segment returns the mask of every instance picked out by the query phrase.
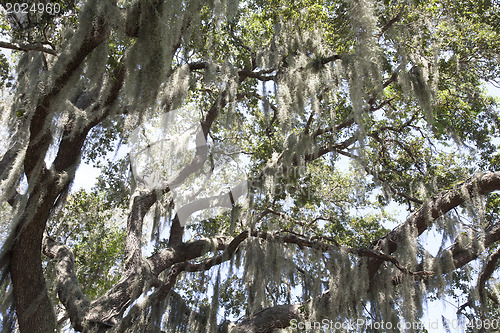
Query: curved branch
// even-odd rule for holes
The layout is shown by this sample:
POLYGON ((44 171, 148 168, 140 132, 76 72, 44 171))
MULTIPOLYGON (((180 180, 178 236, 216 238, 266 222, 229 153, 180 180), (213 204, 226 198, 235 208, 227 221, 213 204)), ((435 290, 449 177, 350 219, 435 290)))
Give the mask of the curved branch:
MULTIPOLYGON (((407 220, 394 229, 375 243, 373 248, 388 254, 395 252, 405 236, 407 230, 416 230, 417 237, 430 227, 434 221, 452 209, 474 198, 500 189, 500 172, 492 172, 488 173, 480 173, 464 183, 450 190, 442 192, 425 201, 421 208, 409 216, 407 220)), ((368 269, 370 278, 373 277, 383 261, 375 259, 368 261, 368 269)))
POLYGON ((271 81, 276 80, 276 75, 267 75, 265 74, 271 73, 275 70, 264 70, 256 72, 247 69, 243 69, 238 72, 238 74, 240 78, 240 80, 244 80, 246 78, 253 78, 257 79, 261 81, 271 81))
POLYGON ((52 103, 66 86, 73 75, 80 69, 82 64, 90 53, 98 46, 106 40, 109 34, 109 28, 104 23, 104 19, 100 18, 90 31, 88 31, 81 42, 70 51, 74 55, 71 57, 64 57, 56 61, 54 67, 60 68, 59 72, 50 83, 50 87, 47 91, 37 102, 30 124, 30 141, 26 153, 25 163, 24 165, 27 178, 30 179, 35 168, 45 156, 52 138, 51 133, 47 129, 46 123, 50 113, 52 103))
POLYGON ((85 328, 84 320, 89 309, 90 301, 84 294, 80 287, 78 279, 75 273, 74 266, 75 261, 74 256, 70 248, 64 245, 57 244, 56 242, 45 234, 43 240, 42 250, 45 255, 50 258, 56 260, 57 276, 57 289, 59 299, 66 309, 72 325, 76 330, 81 331, 85 328))
POLYGON ((211 250, 223 250, 229 246, 233 238, 228 236, 218 236, 220 237, 208 238, 204 238, 185 243, 179 243, 174 246, 163 249, 157 252, 148 258, 147 261, 150 265, 152 274, 156 276, 176 263, 194 259, 199 257, 211 250))
POLYGON ((127 225, 125 247, 125 268, 128 273, 139 267, 142 260, 142 250, 141 252, 143 227, 144 218, 149 209, 156 201, 156 192, 152 191, 143 194, 139 193, 131 199, 131 207, 130 212, 127 218, 127 225))
MULTIPOLYGON (((480 195, 484 195, 500 189, 500 171, 483 174, 479 174, 451 190, 445 191, 426 201, 420 209, 414 213, 404 222, 374 244, 371 250, 356 250, 358 255, 375 257, 368 260, 368 268, 371 279, 384 261, 390 261, 399 269, 412 275, 427 277, 431 272, 423 271, 411 272, 399 264, 396 259, 387 254, 395 251, 403 238, 406 227, 416 228, 418 236, 437 219, 453 208, 464 203, 469 200, 480 195)), ((300 309, 312 301, 328 301, 331 295, 327 292, 320 297, 301 304, 293 304, 281 305, 265 309, 242 321, 233 327, 232 332, 245 332, 249 333, 264 332, 271 332, 276 328, 284 328, 290 326, 290 320, 299 319, 301 315, 300 309)), ((458 245, 454 245, 451 250, 455 267, 458 268, 477 258, 478 252, 460 250, 458 245)), ((333 246, 325 243, 305 240, 293 235, 286 235, 283 241, 303 246, 313 247, 325 251, 333 246)), ((485 246, 489 246, 500 239, 500 222, 488 228, 485 234, 485 246)), ((259 233, 261 238, 268 237, 267 233, 259 233)), ((485 270, 487 273, 491 269, 485 270)))

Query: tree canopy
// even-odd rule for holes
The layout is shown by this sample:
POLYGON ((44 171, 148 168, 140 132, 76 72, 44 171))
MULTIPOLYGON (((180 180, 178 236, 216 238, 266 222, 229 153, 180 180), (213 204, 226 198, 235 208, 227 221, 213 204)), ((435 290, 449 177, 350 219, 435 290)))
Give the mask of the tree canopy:
POLYGON ((405 324, 421 322, 428 300, 454 296, 463 302, 456 314, 463 318, 498 319, 497 265, 500 254, 500 156, 497 151, 500 127, 498 100, 488 95, 485 84, 500 85, 500 4, 494 0, 425 0, 403 1, 381 0, 215 0, 211 1, 143 0, 53 0, 32 4, 2 1, 0 48, 12 50, 13 69, 5 56, 0 57, 0 77, 3 93, 0 157, 1 308, 2 331, 47 332, 72 330, 82 332, 238 332, 311 331, 304 323, 328 323, 324 330, 338 331, 339 323, 348 331, 372 332, 376 323, 386 323, 382 331, 425 332, 425 328, 405 324), (76 173, 82 162, 102 169, 92 190, 72 188, 76 173), (432 232, 440 236, 437 244, 426 244, 426 236, 432 232), (363 321, 361 328, 344 324, 363 321))

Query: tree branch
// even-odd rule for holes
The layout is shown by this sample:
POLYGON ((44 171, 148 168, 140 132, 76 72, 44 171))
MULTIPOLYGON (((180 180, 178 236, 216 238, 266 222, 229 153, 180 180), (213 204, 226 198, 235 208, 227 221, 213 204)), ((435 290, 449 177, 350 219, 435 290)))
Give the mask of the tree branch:
POLYGON ((143 225, 144 217, 149 209, 156 201, 156 194, 153 190, 146 193, 137 193, 131 200, 131 207, 130 212, 127 218, 127 227, 125 247, 125 267, 126 271, 133 271, 139 267, 142 260, 142 250, 141 252, 142 242, 143 225))
POLYGON ((163 285, 150 295, 143 301, 133 306, 127 315, 122 321, 116 331, 117 332, 124 332, 129 330, 132 323, 140 316, 147 311, 152 304, 155 304, 164 300, 169 294, 176 282, 177 278, 181 272, 185 271, 192 272, 206 270, 227 260, 234 254, 241 242, 248 238, 249 232, 247 231, 235 237, 227 246, 222 254, 215 256, 200 263, 194 264, 187 261, 179 262, 173 265, 172 265, 163 285))
POLYGON ((80 287, 79 282, 74 269, 74 256, 70 248, 64 245, 57 244, 56 242, 45 234, 43 240, 43 245, 42 249, 44 254, 50 258, 56 260, 57 276, 57 289, 59 299, 65 308, 71 321, 73 328, 79 331, 83 330, 85 326, 85 317, 89 309, 90 301, 84 294, 80 287))
POLYGON ((230 329, 231 333, 271 333, 276 329, 289 327, 291 320, 300 318, 301 314, 301 308, 306 304, 287 304, 285 305, 280 305, 264 309, 243 320, 239 323, 230 329))
MULTIPOLYGON (((460 241, 457 239, 451 247, 449 251, 451 252, 453 260, 454 267, 459 268, 471 261, 477 259, 479 255, 475 249, 471 248, 463 248, 460 241)), ((484 239, 484 246, 488 247, 500 240, 500 222, 489 227, 485 230, 484 239)))
POLYGON ((253 78, 257 79, 261 81, 271 81, 276 80, 276 75, 265 75, 274 72, 274 69, 260 70, 262 71, 255 72, 248 69, 243 69, 238 72, 241 81, 247 78, 253 78))
MULTIPOLYGON (((491 172, 489 173, 479 173, 469 180, 453 189, 439 193, 432 198, 425 201, 421 208, 409 216, 407 220, 394 229, 375 243, 373 249, 389 254, 395 252, 402 241, 409 230, 416 230, 417 237, 430 227, 435 220, 454 208, 478 196, 490 193, 496 190, 500 190, 500 172, 491 172)), ((373 277, 383 261, 373 259, 368 262, 368 269, 370 277, 373 277)))
MULTIPOLYGON (((109 30, 103 17, 99 17, 96 24, 90 29, 76 31, 80 36, 68 51, 68 56, 58 58, 53 67, 54 71, 53 75, 47 76, 47 87, 44 94, 36 101, 29 120, 29 141, 24 160, 24 170, 30 186, 29 198, 25 207, 20 209, 26 212, 20 216, 15 233, 15 239, 11 250, 10 270, 13 286, 14 300, 19 324, 21 331, 39 332, 55 330, 56 320, 52 304, 48 295, 42 268, 41 250, 43 233, 54 203, 65 187, 64 183, 67 179, 44 167, 44 159, 52 139, 50 128, 50 122, 51 108, 56 98, 62 98, 61 94, 73 75, 81 69, 83 63, 89 54, 99 45, 107 39, 109 30)), ((83 11, 89 10, 91 4, 85 7, 83 11)))
POLYGON ((426 277, 430 276, 435 273, 431 271, 411 271, 407 268, 401 265, 397 259, 393 256, 388 255, 383 253, 384 252, 377 251, 370 249, 359 249, 357 250, 351 250, 352 252, 357 254, 362 257, 366 257, 375 258, 384 261, 390 262, 403 273, 413 276, 421 276, 426 277))
POLYGON ((402 7, 396 16, 395 16, 384 25, 381 29, 377 36, 379 38, 397 22, 401 19, 405 6, 403 5, 402 7))
POLYGON ((47 91, 37 102, 30 124, 30 141, 27 148, 24 167, 28 180, 33 176, 32 174, 35 168, 45 156, 47 150, 51 141, 52 136, 46 123, 50 113, 50 107, 54 100, 67 84, 70 79, 81 67, 81 65, 92 51, 106 40, 109 34, 109 28, 103 24, 104 19, 100 18, 90 31, 87 31, 82 41, 70 51, 74 55, 71 57, 64 57, 56 61, 55 68, 60 68, 59 72, 51 82, 50 88, 47 91))
POLYGON ((498 261, 500 258, 500 247, 498 247, 496 251, 491 255, 486 264, 483 268, 478 280, 477 287, 479 294, 481 303, 484 304, 485 302, 484 296, 485 292, 484 291, 486 282, 492 275, 495 270, 496 270, 498 261))
POLYGON ((5 48, 9 49, 22 51, 26 52, 33 51, 38 51, 50 54, 56 56, 58 55, 57 52, 52 49, 44 47, 41 45, 28 44, 12 43, 1 41, 0 42, 0 48, 5 48))
MULTIPOLYGON (((371 278, 383 262, 388 261, 393 263, 400 270, 411 275, 426 277, 430 276, 433 272, 423 271, 412 272, 403 266, 393 257, 387 254, 395 251, 403 238, 405 229, 409 227, 416 228, 418 236, 437 219, 453 208, 467 201, 476 196, 487 194, 500 189, 500 172, 491 172, 493 173, 480 174, 451 190, 443 192, 426 201, 421 209, 412 214, 406 221, 375 243, 371 249, 347 249, 357 254, 368 257, 368 269, 371 278)), ((265 309, 255 314, 236 325, 231 332, 271 332, 276 328, 284 328, 290 326, 290 320, 300 318, 301 314, 299 309, 312 301, 328 301, 331 296, 328 292, 315 299, 301 304, 295 304, 281 305, 265 309)), ((295 235, 273 236, 275 238, 280 237, 282 241, 296 244, 300 247, 305 246, 324 251, 339 248, 325 243, 303 239, 295 235)), ((454 265, 457 268, 476 258, 479 254, 468 251, 453 251, 455 245, 450 251, 454 253, 453 258, 454 265)), ((495 242, 500 240, 500 222, 486 229, 485 238, 485 247, 495 242)), ((264 239, 270 236, 266 233, 258 232, 257 236, 264 239)))
POLYGON ((163 249, 150 256, 147 260, 151 268, 152 275, 158 276, 161 272, 175 264, 181 262, 197 258, 210 251, 219 250, 225 250, 232 240, 232 237, 226 236, 218 236, 220 237, 208 238, 204 238, 184 243, 179 243, 174 246, 163 249))

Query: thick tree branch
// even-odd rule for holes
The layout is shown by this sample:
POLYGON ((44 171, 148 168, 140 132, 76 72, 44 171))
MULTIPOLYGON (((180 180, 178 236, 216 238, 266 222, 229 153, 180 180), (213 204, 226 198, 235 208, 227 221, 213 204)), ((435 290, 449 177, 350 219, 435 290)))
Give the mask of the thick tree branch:
POLYGON ((146 297, 146 299, 132 307, 126 317, 122 321, 115 332, 125 332, 130 328, 132 323, 138 319, 141 315, 147 311, 152 305, 162 301, 168 296, 176 282, 177 278, 181 272, 187 271, 192 272, 206 270, 227 260, 234 254, 238 247, 248 236, 250 232, 243 232, 234 238, 227 246, 222 254, 215 256, 200 263, 195 264, 184 261, 173 264, 162 286, 150 295, 146 297))
POLYGON ((144 217, 150 208, 156 201, 156 194, 153 190, 146 193, 136 193, 131 200, 131 207, 130 212, 127 218, 127 227, 125 249, 125 267, 126 271, 134 271, 139 268, 142 260, 142 238, 144 217))
POLYGON ((276 80, 276 75, 265 75, 271 73, 275 70, 263 70, 256 72, 252 71, 248 69, 243 69, 238 72, 238 74, 240 78, 240 80, 244 80, 246 78, 253 78, 257 79, 261 81, 272 81, 276 80))
POLYGON ((208 238, 204 238, 184 243, 179 243, 172 247, 168 247, 157 252, 147 259, 148 262, 151 267, 152 274, 156 276, 166 269, 177 263, 197 258, 208 252, 208 251, 223 250, 229 245, 232 240, 232 238, 228 236, 218 236, 220 237, 208 238))
POLYGON ((81 67, 81 65, 92 51, 106 40, 109 33, 108 27, 103 24, 104 19, 101 18, 85 36, 79 45, 72 47, 69 51, 74 56, 58 59, 54 67, 59 69, 59 73, 50 83, 50 87, 47 91, 37 102, 33 116, 30 122, 30 141, 27 149, 24 167, 28 179, 32 178, 33 171, 40 162, 44 158, 52 138, 47 123, 51 110, 51 105, 55 99, 66 85, 70 79, 81 67))
MULTIPOLYGON (((275 240, 285 243, 292 243, 302 247, 309 247, 324 251, 335 251, 340 247, 315 240, 304 239, 299 235, 287 233, 269 233, 254 231, 249 231, 241 234, 235 238, 230 240, 226 237, 218 238, 214 241, 204 240, 195 241, 189 244, 179 244, 177 255, 172 247, 161 251, 148 260, 152 267, 157 267, 156 272, 162 271, 157 266, 172 267, 165 283, 153 294, 151 300, 165 297, 173 286, 178 275, 182 271, 193 271, 204 270, 219 264, 231 256, 237 248, 239 244, 249 236, 275 240), (186 257, 196 258, 206 251, 209 244, 214 248, 225 249, 224 253, 213 257, 197 264, 187 263, 186 257), (168 252, 171 259, 166 258, 168 252)), ((270 332, 275 329, 289 326, 291 320, 300 316, 298 309, 306 304, 297 304, 293 305, 283 305, 263 310, 233 327, 233 332, 270 332)), ((429 276, 431 272, 412 272, 403 266, 393 257, 377 250, 369 249, 347 249, 352 253, 360 256, 373 258, 378 261, 389 261, 404 273, 417 276, 429 276)), ((480 192, 491 191, 495 186, 493 179, 488 179, 479 178, 481 186, 480 192)), ((146 305, 141 303, 135 310, 129 313, 129 319, 137 318, 138 313, 144 310, 146 305)), ((497 227, 492 225, 490 233, 497 231, 497 227)), ((492 235, 487 235, 487 239, 493 240, 492 235)), ((467 186, 468 182, 461 186, 467 186)), ((125 320, 124 323, 131 321, 125 320)))
POLYGON ((378 260, 390 262, 403 273, 413 276, 419 276, 428 277, 434 274, 432 271, 411 271, 407 268, 400 264, 398 260, 393 256, 385 254, 381 252, 370 249, 359 249, 355 250, 351 250, 352 252, 357 254, 361 257, 377 258, 378 260))
POLYGON ((74 256, 70 248, 64 245, 58 244, 52 239, 45 234, 43 241, 43 253, 50 258, 56 260, 57 276, 57 289, 59 299, 66 309, 73 327, 77 330, 82 331, 85 326, 85 317, 89 309, 90 303, 89 299, 84 295, 79 285, 79 282, 74 269, 74 256))
POLYGON ((185 219, 194 213, 205 209, 219 207, 223 207, 230 208, 234 205, 231 201, 231 197, 232 196, 233 200, 236 201, 245 194, 246 185, 246 181, 244 181, 229 189, 229 193, 227 192, 219 195, 208 197, 200 198, 188 203, 182 207, 177 211, 177 216, 181 217, 185 219))
POLYGON ((188 272, 193 272, 198 271, 207 270, 214 266, 218 265, 225 261, 229 260, 234 253, 235 253, 239 246, 243 241, 247 239, 250 233, 249 230, 241 233, 232 240, 227 246, 224 250, 222 254, 213 257, 205 260, 200 263, 195 264, 191 263, 186 266, 184 270, 188 272))
MULTIPOLYGON (((415 230, 417 236, 422 234, 435 220, 454 208, 474 198, 500 189, 500 172, 491 172, 489 173, 480 173, 464 183, 450 190, 439 193, 432 198, 425 201, 421 208, 417 211, 410 215, 406 221, 394 229, 374 244, 374 249, 389 254, 395 252, 409 230, 415 230)), ((369 261, 368 268, 370 277, 373 277, 383 261, 374 259, 369 261)))

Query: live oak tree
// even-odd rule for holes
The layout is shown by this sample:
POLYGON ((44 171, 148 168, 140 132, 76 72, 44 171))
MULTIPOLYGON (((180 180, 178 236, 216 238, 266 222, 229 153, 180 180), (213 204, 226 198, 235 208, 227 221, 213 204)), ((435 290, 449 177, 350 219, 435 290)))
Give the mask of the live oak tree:
MULTIPOLYGON (((9 73, 7 60, 1 59, 5 101, 2 107, 3 142, 0 163, 2 236, 2 317, 4 331, 49 332, 70 328, 84 332, 270 332, 293 327, 292 323, 327 319, 339 323, 357 319, 391 323, 394 332, 398 323, 419 322, 428 297, 440 297, 461 291, 466 295, 459 312, 464 315, 493 316, 498 299, 493 278, 500 251, 499 197, 500 183, 499 158, 495 144, 499 132, 498 102, 486 93, 484 83, 498 84, 500 69, 500 6, 494 1, 372 1, 368 0, 176 1, 60 0, 57 12, 27 8, 26 13, 2 13, 2 27, 9 40, 0 42, 1 47, 13 50, 17 66, 9 73), (179 110, 195 111, 173 125, 195 121, 200 141, 175 171, 157 168, 170 176, 168 181, 157 181, 153 189, 134 171, 133 136, 145 123, 179 110), (190 179, 205 179, 223 159, 243 154, 243 167, 247 169, 247 196, 237 200, 229 192, 229 210, 218 210, 209 215, 193 214, 186 225, 176 212, 197 210, 221 204, 227 178, 217 176, 221 191, 201 199, 196 209, 175 206, 174 188, 190 179), (104 170, 92 192, 71 190, 76 171, 81 162, 93 163, 104 170), (443 236, 436 256, 430 253, 422 239, 430 229, 443 236), (390 213, 395 203, 407 209, 407 215, 390 213)), ((159 160, 175 156, 166 150, 159 160)), ((154 135, 164 130, 161 126, 151 130, 154 135)))

